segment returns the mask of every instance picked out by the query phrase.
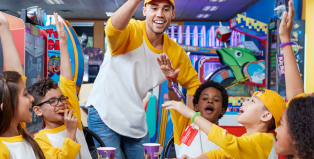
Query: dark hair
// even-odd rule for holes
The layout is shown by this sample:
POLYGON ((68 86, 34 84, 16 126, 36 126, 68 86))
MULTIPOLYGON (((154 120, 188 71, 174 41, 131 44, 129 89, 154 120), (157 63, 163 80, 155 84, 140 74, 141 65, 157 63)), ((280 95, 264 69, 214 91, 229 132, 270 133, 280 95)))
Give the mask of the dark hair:
MULTIPOLYGON (((0 100, 3 105, 3 110, 1 111, 0 109, 0 135, 1 135, 6 132, 9 128, 16 112, 18 104, 18 93, 19 89, 18 84, 19 80, 22 80, 21 76, 19 73, 12 71, 6 71, 1 73, 0 74, 0 100)), ((41 149, 35 140, 31 137, 29 135, 24 129, 22 125, 19 123, 17 127, 17 128, 19 132, 25 140, 32 148, 36 156, 40 159, 44 159, 45 157, 41 149)))
POLYGON ((314 158, 314 120, 313 116, 314 112, 314 97, 308 96, 310 97, 302 97, 294 99, 290 102, 289 106, 286 112, 287 116, 287 124, 289 128, 289 133, 293 141, 294 141, 298 144, 293 144, 291 143, 297 152, 297 156, 302 159, 310 158, 314 158))
MULTIPOLYGON (((273 130, 276 129, 276 122, 273 116, 270 121, 268 123, 267 127, 267 131, 273 130)), ((267 107, 264 105, 264 110, 269 111, 267 107)))
MULTIPOLYGON (((207 88, 212 87, 218 89, 221 93, 223 99, 222 100, 222 108, 225 108, 227 111, 228 105, 228 94, 225 88, 219 83, 215 82, 211 80, 209 81, 207 81, 199 86, 199 87, 196 91, 194 96, 193 103, 194 107, 197 103, 198 104, 199 99, 202 92, 204 90, 207 88)), ((219 119, 224 115, 221 115, 217 118, 219 119)))
POLYGON ((32 95, 34 98, 33 106, 35 106, 40 103, 45 96, 47 92, 51 89, 55 89, 58 88, 58 84, 52 80, 48 77, 45 78, 35 83, 28 88, 28 93, 32 95))

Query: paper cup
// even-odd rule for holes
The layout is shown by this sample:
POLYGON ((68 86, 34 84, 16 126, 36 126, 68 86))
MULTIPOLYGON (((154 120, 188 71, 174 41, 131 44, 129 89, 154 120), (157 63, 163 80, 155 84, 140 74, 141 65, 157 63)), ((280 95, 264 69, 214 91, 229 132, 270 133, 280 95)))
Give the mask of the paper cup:
POLYGON ((110 147, 99 147, 98 149, 97 147, 98 159, 114 159, 115 155, 115 152, 116 148, 110 147))
POLYGON ((159 150, 160 144, 154 143, 145 143, 147 144, 143 144, 144 148, 144 158, 147 159, 158 159, 159 155, 159 150))

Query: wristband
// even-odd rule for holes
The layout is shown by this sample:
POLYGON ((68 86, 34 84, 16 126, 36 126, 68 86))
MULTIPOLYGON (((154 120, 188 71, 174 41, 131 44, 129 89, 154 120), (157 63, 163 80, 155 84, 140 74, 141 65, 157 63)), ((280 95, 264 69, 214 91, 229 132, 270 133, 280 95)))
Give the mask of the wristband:
POLYGON ((192 116, 191 121, 193 124, 194 122, 195 117, 200 116, 202 114, 199 112, 197 112, 192 116))
POLYGON ((167 79, 168 80, 172 80, 172 81, 177 79, 178 75, 177 73, 177 76, 174 78, 172 78, 165 76, 167 79))
POLYGON ((167 85, 168 89, 168 90, 173 91, 175 90, 173 89, 168 86, 167 85))
POLYGON ((293 45, 295 43, 291 41, 284 43, 280 45, 280 48, 282 48, 288 45, 293 45))

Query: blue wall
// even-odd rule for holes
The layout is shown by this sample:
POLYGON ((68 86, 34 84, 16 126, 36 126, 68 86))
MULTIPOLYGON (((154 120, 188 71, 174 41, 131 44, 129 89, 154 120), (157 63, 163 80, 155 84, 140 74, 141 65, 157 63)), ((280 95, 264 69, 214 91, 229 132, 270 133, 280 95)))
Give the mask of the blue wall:
POLYGON ((243 12, 246 12, 246 16, 251 18, 255 19, 264 23, 269 23, 270 18, 274 15, 274 12, 275 0, 261 0, 259 1, 245 11, 243 12))
MULTIPOLYGON (((261 0, 249 8, 245 11, 248 18, 249 17, 255 19, 264 23, 269 23, 271 17, 275 15, 275 10, 274 12, 275 4, 276 0, 261 0)), ((302 0, 293 0, 294 6, 296 11, 295 18, 296 19, 301 19, 302 13, 302 0)), ((248 41, 253 41, 259 48, 260 49, 264 49, 264 48, 259 40, 246 36, 245 40, 248 41)))
MULTIPOLYGON (((275 4, 275 0, 261 0, 259 1, 245 11, 243 12, 246 12, 246 16, 251 18, 255 19, 264 23, 269 23, 271 17, 274 16, 275 12, 274 11, 275 4)), ((265 49, 260 41, 254 38, 247 36, 245 36, 245 41, 252 41, 257 45, 260 50, 265 50, 265 49)))

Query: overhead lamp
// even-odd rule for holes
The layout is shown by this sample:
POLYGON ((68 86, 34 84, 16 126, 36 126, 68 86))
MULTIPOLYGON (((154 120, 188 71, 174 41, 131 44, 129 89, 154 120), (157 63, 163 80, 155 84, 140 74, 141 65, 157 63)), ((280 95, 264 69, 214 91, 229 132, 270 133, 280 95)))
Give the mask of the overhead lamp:
POLYGON ((203 15, 205 14, 199 14, 195 17, 198 18, 203 18, 203 15))
POLYGON ((216 6, 212 6, 210 9, 210 11, 215 11, 220 7, 216 6))
POLYGON ((211 6, 204 6, 202 10, 203 11, 209 11, 211 8, 211 6))
POLYGON ((54 0, 56 4, 63 4, 65 3, 61 0, 54 0))
POLYGON ((203 18, 208 18, 212 15, 210 14, 199 14, 195 17, 200 19, 203 18))
POLYGON ((48 4, 53 4, 51 5, 58 4, 63 4, 65 3, 61 0, 43 0, 48 4))
POLYGON ((204 14, 203 18, 209 18, 211 15, 212 14, 204 14))

